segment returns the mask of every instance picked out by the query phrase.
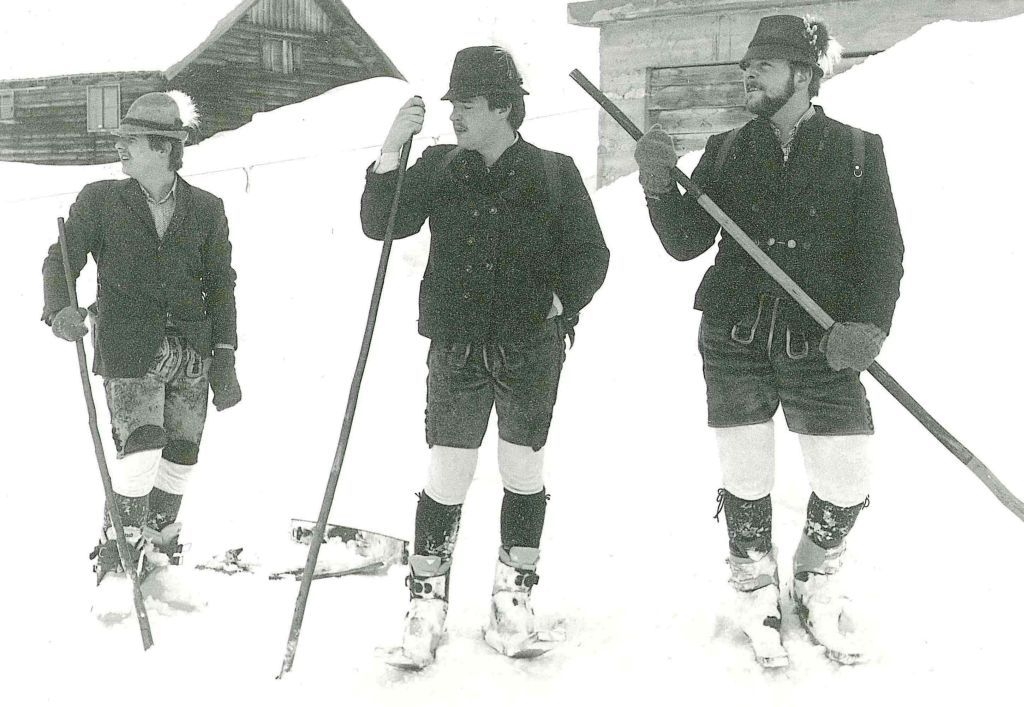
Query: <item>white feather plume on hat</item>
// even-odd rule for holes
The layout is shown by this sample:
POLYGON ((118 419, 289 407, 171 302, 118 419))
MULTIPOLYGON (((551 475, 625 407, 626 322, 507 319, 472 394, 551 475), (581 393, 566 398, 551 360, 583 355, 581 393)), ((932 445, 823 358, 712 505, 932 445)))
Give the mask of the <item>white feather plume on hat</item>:
POLYGON ((198 126, 200 121, 200 117, 194 101, 188 94, 178 90, 166 91, 166 95, 172 99, 177 106, 179 115, 184 127, 195 130, 198 126))
POLYGON ((830 76, 841 59, 843 54, 843 47, 835 37, 831 36, 824 22, 817 18, 808 15, 804 17, 805 35, 817 59, 817 64, 825 77, 830 76))

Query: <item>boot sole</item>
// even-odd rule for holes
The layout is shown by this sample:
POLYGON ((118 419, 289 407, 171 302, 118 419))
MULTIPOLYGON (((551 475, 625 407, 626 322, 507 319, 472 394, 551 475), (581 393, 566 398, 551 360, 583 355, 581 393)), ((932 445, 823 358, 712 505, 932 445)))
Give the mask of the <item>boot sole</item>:
POLYGON ((419 672, 434 662, 434 657, 425 662, 417 661, 408 656, 401 647, 394 647, 392 648, 381 648, 377 649, 378 656, 384 663, 398 669, 411 672, 419 672))

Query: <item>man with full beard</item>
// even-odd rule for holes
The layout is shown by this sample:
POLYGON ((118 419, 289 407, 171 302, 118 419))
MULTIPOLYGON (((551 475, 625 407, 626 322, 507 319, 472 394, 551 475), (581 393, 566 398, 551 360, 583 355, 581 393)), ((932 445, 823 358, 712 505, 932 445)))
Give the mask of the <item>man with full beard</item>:
MULTIPOLYGON (((697 290, 695 308, 703 312, 699 340, 707 389, 709 425, 716 431, 723 481, 718 498, 728 529, 730 582, 736 591, 736 618, 762 666, 779 667, 789 663, 780 635, 781 613, 777 554, 771 535, 774 458, 773 418, 781 402, 789 429, 798 435, 812 492, 793 562, 792 598, 804 625, 833 661, 848 663, 862 661, 865 652, 851 624, 850 604, 837 575, 850 529, 868 501, 868 441, 874 427, 859 373, 874 360, 888 334, 901 280, 903 245, 880 138, 832 120, 810 101, 842 52, 822 22, 791 16, 763 17, 741 63, 747 107, 756 117, 741 128, 711 137, 692 179, 838 323, 824 332, 732 238, 722 236, 716 259, 697 290)), ((635 153, 652 223, 667 252, 678 260, 693 259, 713 246, 720 226, 689 194, 680 194, 669 174, 677 159, 670 136, 656 125, 639 140, 635 153)))

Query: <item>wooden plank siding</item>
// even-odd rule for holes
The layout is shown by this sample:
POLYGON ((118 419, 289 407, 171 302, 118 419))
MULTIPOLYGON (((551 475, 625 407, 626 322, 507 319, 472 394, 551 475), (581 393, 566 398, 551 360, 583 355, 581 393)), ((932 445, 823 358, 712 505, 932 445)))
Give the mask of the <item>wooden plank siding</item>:
POLYGON ((742 74, 734 62, 722 64, 649 68, 647 81, 648 85, 645 115, 645 130, 658 123, 672 136, 678 154, 703 148, 709 136, 743 124, 753 117, 745 110, 742 74))
POLYGON ((332 28, 330 19, 321 7, 313 0, 264 0, 251 9, 248 14, 250 21, 256 25, 279 30, 317 34, 328 34, 332 28))
POLYGON ((56 78, 39 81, 0 81, 0 88, 11 88, 14 92, 14 119, 0 125, 0 159, 58 165, 115 162, 114 137, 106 132, 87 132, 87 86, 114 84, 120 85, 120 111, 122 115, 133 101, 144 93, 165 88, 166 83, 160 72, 139 72, 126 74, 109 73, 56 78))
POLYGON ((195 99, 201 117, 200 140, 221 131, 234 129, 250 121, 253 113, 266 111, 313 97, 331 88, 382 74, 382 64, 357 60, 346 48, 343 31, 335 30, 329 36, 289 33, 287 38, 302 45, 302 63, 299 70, 289 74, 275 73, 263 67, 262 43, 264 38, 282 38, 281 34, 244 19, 229 30, 173 79, 170 86, 184 91, 195 99))
MULTIPOLYGON (((658 123, 673 137, 677 153, 682 154, 690 151, 703 149, 710 135, 727 131, 744 124, 754 117, 745 107, 742 73, 735 62, 685 66, 649 68, 647 74, 645 130, 658 123)), ((837 74, 862 61, 873 52, 860 52, 855 56, 845 57, 837 68, 837 74)))
POLYGON ((220 21, 208 38, 166 71, 100 73, 28 79, 0 80, 4 116, 13 109, 13 116, 0 119, 0 160, 32 162, 42 164, 92 164, 115 161, 114 138, 109 132, 88 130, 87 95, 89 86, 116 85, 119 89, 119 116, 123 116, 136 97, 151 91, 181 90, 195 98, 201 122, 192 142, 197 142, 222 131, 238 128, 251 120, 254 114, 311 98, 339 86, 377 76, 402 77, 395 66, 350 14, 343 3, 332 0, 246 0, 220 21), (265 46, 268 41, 283 42, 278 46, 265 46))

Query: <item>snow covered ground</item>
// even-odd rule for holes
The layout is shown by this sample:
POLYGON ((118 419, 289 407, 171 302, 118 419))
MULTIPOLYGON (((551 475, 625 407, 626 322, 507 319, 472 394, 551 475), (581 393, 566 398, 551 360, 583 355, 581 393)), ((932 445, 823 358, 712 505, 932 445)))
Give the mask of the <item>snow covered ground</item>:
MULTIPOLYGON (((713 436, 707 429, 692 296, 710 257, 679 264, 664 254, 649 224, 635 177, 626 177, 593 195, 613 257, 607 283, 585 313, 565 370, 547 456, 549 506, 537 606, 542 621, 566 619, 570 639, 563 649, 531 662, 509 662, 478 640, 486 615, 498 534, 499 486, 491 431, 467 502, 453 574, 449 637, 436 666, 419 675, 397 674, 375 661, 373 648, 397 640, 406 602, 401 569, 314 583, 293 671, 277 682, 298 583, 203 573, 195 582, 210 602, 202 613, 170 616, 151 611, 155 648, 143 654, 135 622, 102 628, 89 616, 92 576, 86 556, 94 541, 103 502, 73 352, 40 325, 39 267, 61 217, 84 182, 117 175, 110 166, 64 168, 1 164, 0 207, 7 253, 0 263, 0 293, 6 328, 0 363, 7 374, 0 515, 7 554, 0 580, 0 694, 5 704, 110 704, 127 688, 151 705, 236 703, 254 705, 343 704, 673 704, 712 699, 721 704, 856 704, 907 696, 930 704, 1017 704, 1022 569, 1017 555, 1024 526, 875 383, 867 383, 875 414, 877 463, 872 502, 851 539, 849 571, 877 657, 867 665, 838 669, 804 638, 789 614, 783 625, 794 666, 769 675, 756 667, 727 611, 725 526, 713 522, 718 475, 713 436)), ((480 20, 487 8, 453 18, 452 44, 407 84, 379 78, 259 117, 250 125, 186 150, 185 177, 226 199, 239 281, 241 406, 210 416, 201 464, 182 511, 193 562, 239 544, 265 559, 287 554, 290 517, 316 517, 335 449, 380 247, 360 233, 357 204, 364 172, 399 105, 414 91, 426 96, 430 123, 416 149, 446 138, 447 106, 436 100, 456 48, 504 39, 494 28, 520 26, 480 20)), ((1018 495, 1024 495, 1021 455, 1020 273, 1019 169, 1024 160, 1014 50, 1024 28, 1024 16, 991 23, 938 23, 825 85, 820 101, 830 115, 882 134, 907 246, 903 292, 881 363, 1018 495)), ((367 373, 332 520, 409 537, 427 459, 422 429, 426 342, 415 334, 416 291, 428 244, 425 235, 396 243, 367 373)), ((571 153, 586 173, 594 169, 596 110, 578 101, 559 54, 562 8, 531 20, 530 46, 506 42, 551 90, 527 98, 528 120, 522 134, 537 145, 571 153)), ((796 443, 780 419, 775 532, 786 566, 797 539, 808 492, 796 443)), ((353 13, 372 30, 372 3, 352 2, 353 13)), ((90 301, 91 265, 79 281, 80 298, 90 301)), ((103 435, 108 436, 101 386, 95 386, 103 435)), ((596 54, 580 66, 596 80, 596 54)))

